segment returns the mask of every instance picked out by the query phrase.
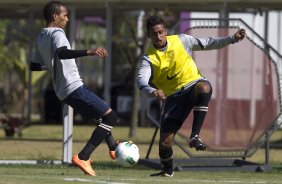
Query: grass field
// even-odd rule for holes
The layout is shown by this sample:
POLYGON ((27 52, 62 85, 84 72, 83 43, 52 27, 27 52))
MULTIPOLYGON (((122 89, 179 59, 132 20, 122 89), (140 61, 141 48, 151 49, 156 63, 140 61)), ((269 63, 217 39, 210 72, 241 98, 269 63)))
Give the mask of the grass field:
MULTIPOLYGON (((72 184, 79 183, 100 183, 107 184, 136 183, 159 183, 163 182, 168 183, 259 183, 282 183, 282 149, 270 149, 270 162, 273 169, 269 172, 250 172, 234 171, 212 172, 194 172, 190 171, 176 172, 174 178, 153 178, 148 175, 158 171, 143 166, 137 165, 131 168, 123 168, 109 158, 107 146, 103 143, 95 152, 90 159, 94 161, 94 167, 98 176, 94 177, 85 176, 80 170, 70 165, 54 165, 50 164, 26 165, 0 165, 0 184, 23 184, 68 183, 72 184)), ((17 160, 61 160, 62 156, 62 126, 58 125, 42 125, 38 126, 32 126, 23 130, 21 137, 7 138, 4 137, 4 132, 0 129, 0 159, 17 160)), ((74 141, 73 148, 73 153, 77 153, 84 145, 89 136, 92 132, 92 127, 88 126, 75 126, 73 137, 74 141)), ((151 137, 154 131, 154 128, 139 128, 137 137, 132 140, 139 146, 141 158, 145 157, 151 137)), ((113 132, 114 136, 118 139, 124 140, 128 140, 128 128, 120 127, 116 127, 113 132)), ((264 150, 260 149, 251 157, 246 160, 262 163, 264 162, 264 150)), ((174 146, 174 156, 177 158, 185 158, 185 155, 178 147, 174 146)), ((271 138, 272 141, 281 140, 282 136, 282 131, 276 131, 271 138)), ((151 153, 150 158, 158 158, 157 143, 156 141, 151 153)))

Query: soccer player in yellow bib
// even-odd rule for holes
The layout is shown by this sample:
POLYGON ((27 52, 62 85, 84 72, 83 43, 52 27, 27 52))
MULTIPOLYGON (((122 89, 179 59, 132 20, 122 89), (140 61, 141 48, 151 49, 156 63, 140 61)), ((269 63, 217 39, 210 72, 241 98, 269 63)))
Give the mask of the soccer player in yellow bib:
POLYGON ((218 49, 241 40, 245 37, 245 30, 241 29, 232 36, 220 37, 215 37, 195 38, 189 35, 184 34, 172 35, 168 36, 166 27, 163 19, 157 16, 152 16, 148 18, 146 23, 147 35, 151 40, 152 43, 142 57, 137 77, 137 85, 142 92, 153 96, 164 102, 163 112, 161 116, 161 122, 159 146, 159 154, 162 166, 162 171, 150 176, 163 176, 172 177, 174 173, 173 170, 173 156, 172 143, 175 135, 180 128, 190 112, 193 110, 193 121, 191 134, 189 142, 189 147, 204 151, 206 147, 199 137, 200 131, 208 109, 208 104, 210 100, 212 92, 212 88, 210 82, 202 76, 195 63, 192 57, 192 51, 218 49))

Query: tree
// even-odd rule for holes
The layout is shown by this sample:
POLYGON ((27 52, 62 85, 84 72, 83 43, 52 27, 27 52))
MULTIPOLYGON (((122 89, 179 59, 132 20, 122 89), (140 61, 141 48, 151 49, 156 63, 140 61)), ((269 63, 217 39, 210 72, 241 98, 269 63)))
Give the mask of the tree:
POLYGON ((30 22, 26 19, 9 19, 0 21, 1 29, 0 40, 3 44, 0 45, 1 50, 0 51, 0 82, 2 85, 0 91, 2 91, 2 97, 1 106, 6 107, 7 113, 18 113, 26 118, 27 114, 28 94, 28 70, 30 53, 30 49, 31 40, 36 39, 29 33, 37 31, 43 22, 36 21, 31 26, 30 22))
POLYGON ((137 89, 135 82, 136 77, 140 58, 144 51, 146 39, 146 37, 143 33, 143 18, 146 14, 142 11, 136 11, 132 12, 126 12, 118 13, 122 15, 116 15, 123 18, 116 20, 115 25, 118 25, 117 30, 113 36, 114 48, 113 50, 117 49, 118 53, 115 54, 120 56, 120 62, 115 59, 114 64, 117 65, 117 61, 121 64, 117 67, 123 66, 123 70, 118 70, 121 72, 118 76, 123 76, 123 78, 118 78, 123 80, 122 83, 128 86, 128 89, 134 89, 130 93, 132 96, 132 105, 130 119, 130 126, 129 137, 135 137, 137 134, 137 130, 139 118, 140 94, 139 89, 137 89), (137 26, 139 22, 139 27, 137 26), (140 33, 139 35, 136 33, 140 33))

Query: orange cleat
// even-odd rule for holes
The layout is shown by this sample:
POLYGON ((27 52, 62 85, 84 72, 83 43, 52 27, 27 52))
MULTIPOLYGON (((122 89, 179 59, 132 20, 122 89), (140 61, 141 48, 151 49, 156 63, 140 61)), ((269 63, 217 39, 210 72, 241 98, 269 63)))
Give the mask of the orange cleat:
POLYGON ((82 160, 79 159, 78 155, 74 155, 72 159, 72 163, 76 166, 80 168, 84 173, 90 176, 96 176, 96 174, 91 165, 91 161, 89 160, 86 161, 82 160))
MULTIPOLYGON (((110 149, 109 154, 112 160, 115 160, 116 158, 115 150, 113 151, 112 152, 110 149)), ((116 142, 117 145, 122 142, 118 140, 116 142)))
POLYGON ((115 151, 109 151, 109 154, 112 160, 115 160, 116 158, 115 151))

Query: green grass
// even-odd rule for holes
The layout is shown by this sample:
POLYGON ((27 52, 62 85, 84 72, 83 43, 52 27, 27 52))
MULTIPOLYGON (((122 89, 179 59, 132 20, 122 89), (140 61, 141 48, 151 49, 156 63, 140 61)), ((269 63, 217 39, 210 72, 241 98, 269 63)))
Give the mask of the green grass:
POLYGON ((161 178, 149 177, 150 174, 157 171, 150 169, 137 166, 133 168, 122 168, 112 164, 102 162, 98 162, 96 165, 97 177, 92 177, 86 176, 78 169, 72 166, 60 165, 38 165, 34 166, 28 165, 0 165, 0 183, 3 184, 13 183, 30 184, 41 184, 50 183, 55 184, 70 183, 72 184, 81 183, 141 183, 152 184, 165 182, 166 183, 192 183, 190 184, 213 183, 221 184, 226 183, 240 183, 244 184, 253 183, 281 183, 282 176, 280 171, 274 171, 270 173, 261 173, 239 172, 177 172, 173 178, 161 178))
MULTIPOLYGON (((174 178, 153 178, 148 175, 158 171, 142 166, 137 165, 130 168, 123 168, 109 158, 107 147, 103 142, 91 157, 94 162, 94 167, 98 176, 94 177, 85 176, 79 169, 69 165, 49 165, 45 164, 31 165, 0 165, 0 184, 39 184, 50 183, 54 184, 58 183, 69 183, 73 184, 78 183, 113 183, 117 184, 124 183, 159 183, 163 182, 168 183, 240 183, 281 183, 282 177, 281 173, 282 169, 282 158, 281 160, 282 149, 270 149, 270 162, 273 169, 269 172, 264 172, 260 173, 252 172, 227 171, 221 172, 194 172, 190 171, 176 172, 174 178)), ((6 159, 13 160, 17 159, 24 160, 61 160, 62 156, 62 135, 63 129, 61 125, 42 125, 38 126, 32 126, 23 130, 21 137, 7 138, 4 137, 4 132, 0 129, 0 160, 6 159)), ((84 145, 91 134, 93 127, 89 126, 74 126, 73 141, 74 139, 73 149, 73 153, 77 153, 84 145)), ((152 128, 138 128, 138 133, 137 137, 131 140, 137 144, 140 150, 141 159, 145 157, 154 129, 152 128)), ((129 130, 125 127, 115 127, 113 131, 115 138, 123 140, 129 140, 128 135, 129 130)), ((264 150, 260 149, 251 157, 246 160, 264 163, 264 150)), ((175 158, 186 158, 185 154, 174 145, 174 154, 175 158)), ((153 158, 158 158, 158 148, 156 139, 150 157, 153 158)), ((281 131, 276 131, 271 138, 272 141, 281 140, 281 131)))

